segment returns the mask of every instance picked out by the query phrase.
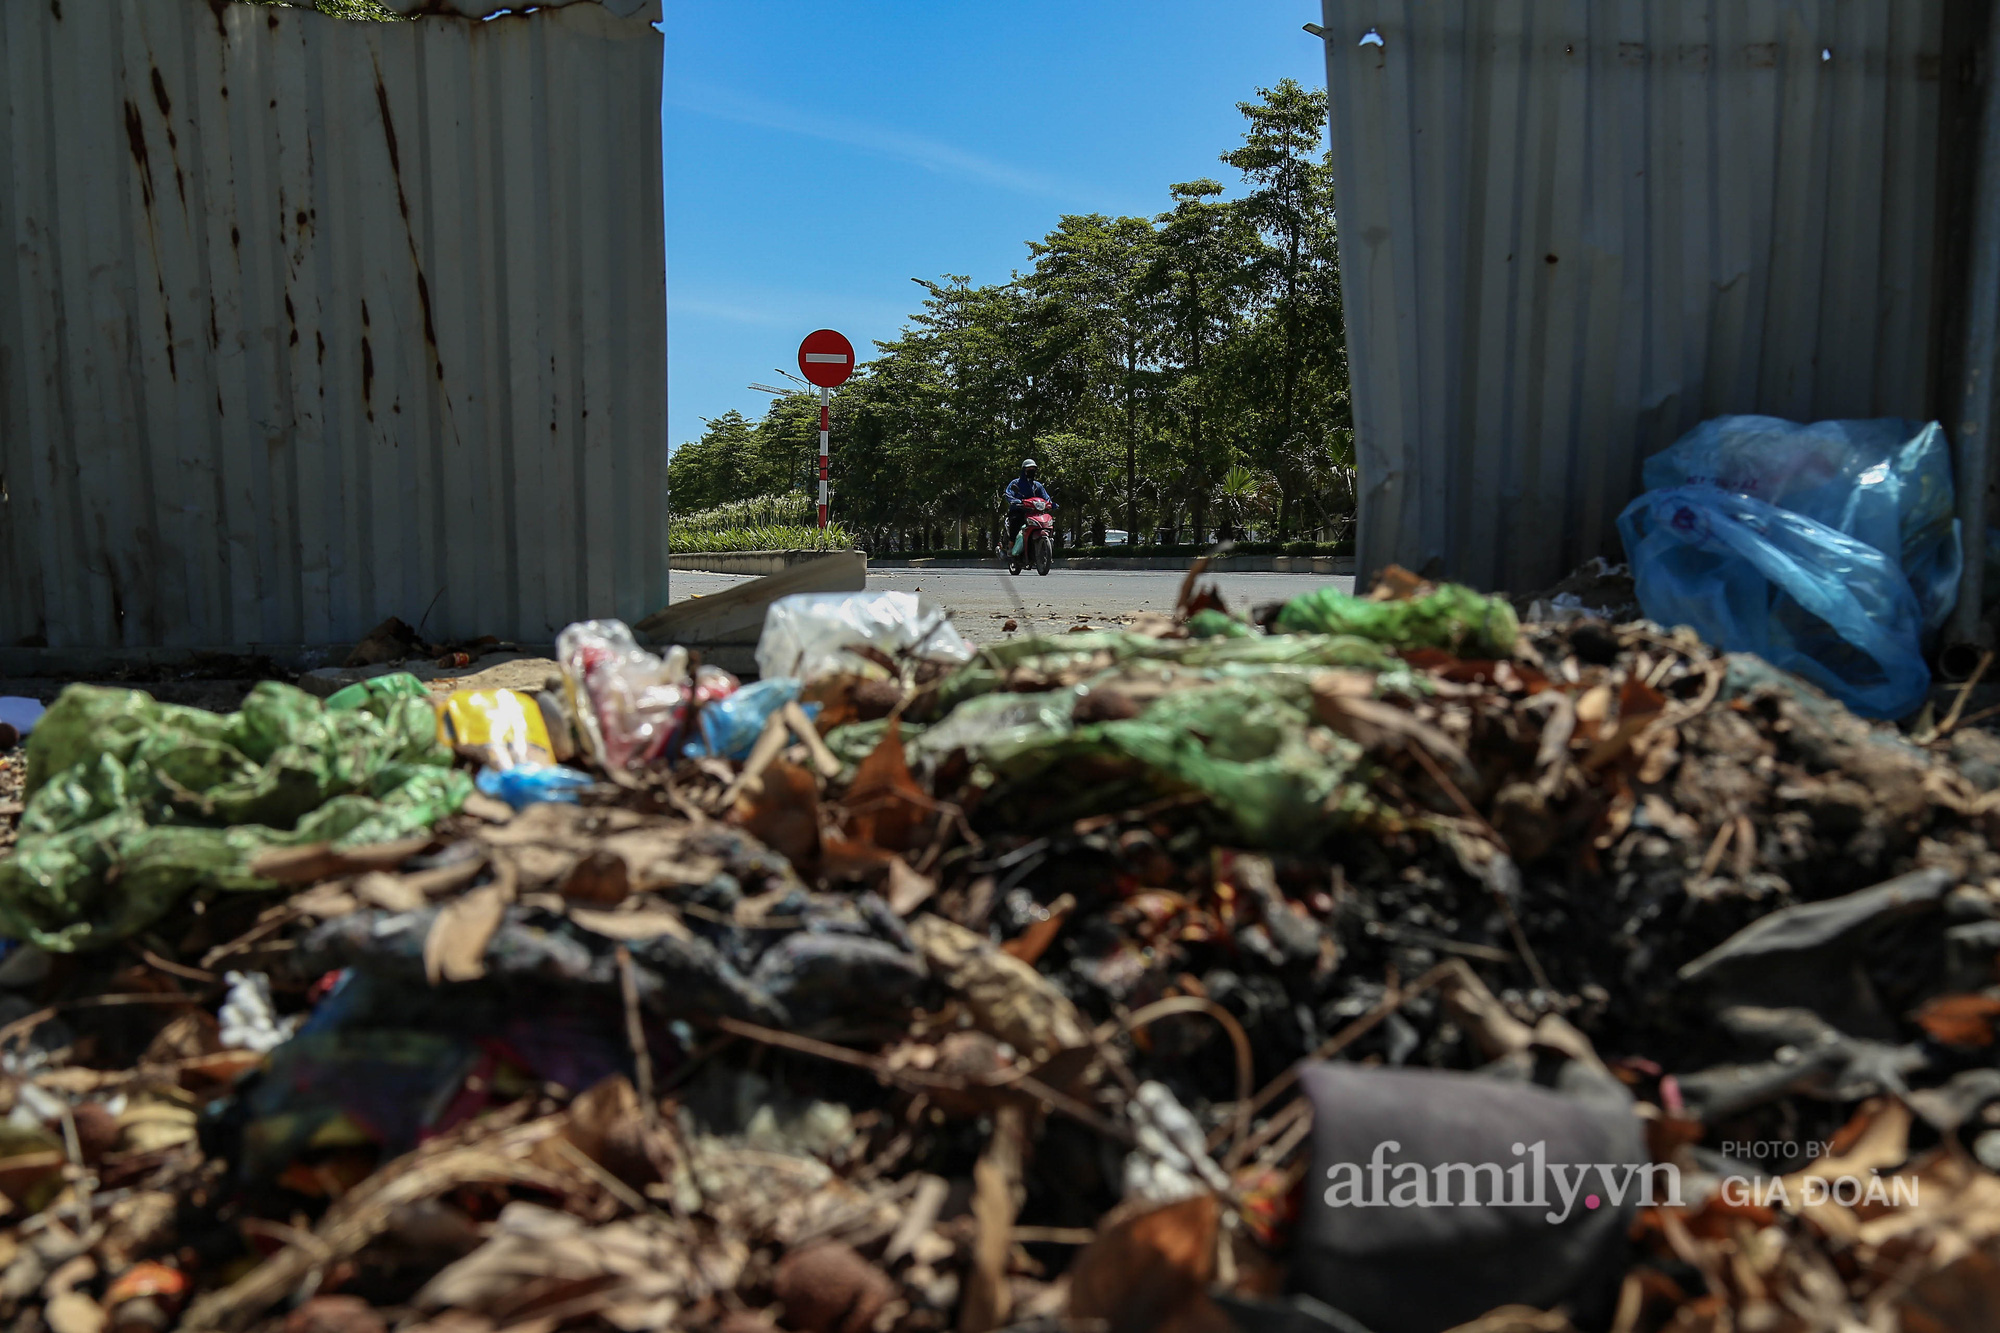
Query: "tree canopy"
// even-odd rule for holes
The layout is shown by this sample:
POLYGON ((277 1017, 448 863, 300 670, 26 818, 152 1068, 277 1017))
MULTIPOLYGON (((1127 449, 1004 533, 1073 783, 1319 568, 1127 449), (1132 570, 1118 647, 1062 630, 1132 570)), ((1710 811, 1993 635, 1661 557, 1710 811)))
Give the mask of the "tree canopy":
MULTIPOLYGON (((1042 239, 1028 242, 1029 267, 1002 283, 975 286, 962 274, 921 282, 921 307, 834 398, 834 511, 851 530, 919 546, 978 544, 1001 516, 998 493, 1024 456, 1036 457, 1071 541, 1089 541, 1109 525, 1150 537, 1149 525, 1173 527, 1195 541, 1213 527, 1258 527, 1281 540, 1298 534, 1344 537, 1354 509, 1353 450, 1324 94, 1287 80, 1238 105, 1247 122, 1242 142, 1219 158, 1239 173, 1244 191, 1234 199, 1212 178, 1171 185, 1166 209, 1154 217, 1064 216, 1042 239)), ((675 512, 816 484, 816 399, 805 392, 775 400, 761 423, 727 412, 676 453, 670 468, 675 512)))

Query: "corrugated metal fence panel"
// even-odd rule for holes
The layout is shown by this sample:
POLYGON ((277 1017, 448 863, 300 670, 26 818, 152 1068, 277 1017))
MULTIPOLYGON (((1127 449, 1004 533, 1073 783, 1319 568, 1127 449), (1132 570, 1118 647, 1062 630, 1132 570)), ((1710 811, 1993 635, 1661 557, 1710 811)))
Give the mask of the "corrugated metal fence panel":
POLYGON ((475 22, 443 15, 384 25, 208 0, 23 0, 0 11, 0 388, 0 647, 345 643, 393 613, 437 636, 495 635, 539 642, 584 615, 640 617, 666 603, 664 239, 657 0, 625 19, 587 3, 475 22))
POLYGON ((1396 563, 1519 591, 1545 586, 1595 553, 1622 559, 1614 518, 1639 489, 1641 461, 1704 418, 1736 411, 1804 418, 1929 414, 1943 0, 1323 0, 1338 216, 1361 484, 1360 568, 1396 563))

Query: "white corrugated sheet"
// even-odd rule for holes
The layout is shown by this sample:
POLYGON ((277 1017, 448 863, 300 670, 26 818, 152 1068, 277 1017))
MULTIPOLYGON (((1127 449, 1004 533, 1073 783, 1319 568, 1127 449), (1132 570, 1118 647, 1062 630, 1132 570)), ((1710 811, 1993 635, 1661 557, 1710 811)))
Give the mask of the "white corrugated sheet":
POLYGON ((1931 413, 1942 0, 1323 0, 1337 203, 1361 485, 1359 567, 1365 572, 1392 562, 1520 592, 1546 585, 1594 554, 1622 557, 1613 520, 1639 489, 1641 461, 1707 416, 1754 411, 1801 419, 1931 413))
POLYGON ((441 638, 484 634, 547 643, 567 621, 596 614, 638 618, 666 603, 665 313, 658 0, 619 13, 585 2, 479 21, 437 14, 402 23, 347 22, 302 9, 197 0, 9 0, 0 6, 0 463, 0 648, 342 643, 393 613, 441 638))

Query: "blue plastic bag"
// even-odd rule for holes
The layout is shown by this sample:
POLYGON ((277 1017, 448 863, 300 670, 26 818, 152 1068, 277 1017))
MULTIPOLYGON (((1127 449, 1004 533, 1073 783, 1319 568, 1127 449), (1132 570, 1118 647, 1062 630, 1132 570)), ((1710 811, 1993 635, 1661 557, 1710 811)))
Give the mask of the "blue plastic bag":
POLYGON ((490 768, 482 769, 475 782, 481 792, 500 799, 517 811, 533 804, 545 802, 578 803, 578 791, 595 785, 595 779, 581 771, 558 765, 519 764, 504 770, 490 768))
POLYGON ((1643 481, 1649 491, 1702 483, 1738 492, 1805 516, 1881 551, 1906 577, 1918 602, 1926 635, 1943 627, 1956 600, 1962 561, 1960 534, 1956 518, 1949 445, 1940 426, 1895 418, 1797 423, 1772 417, 1739 414, 1706 421, 1644 464, 1643 481))
MULTIPOLYGON (((746 759, 772 714, 799 697, 803 685, 799 679, 788 677, 767 677, 738 689, 727 697, 702 707, 696 722, 697 738, 688 743, 683 752, 689 757, 715 756, 742 761, 746 759)), ((808 715, 817 711, 817 704, 809 706, 808 715)))
POLYGON ((1647 617, 1666 625, 1687 624, 1726 650, 1751 652, 1807 679, 1864 716, 1896 719, 1922 704, 1931 680, 1919 643, 1923 615, 1908 580, 1891 555, 1801 514, 1708 484, 1647 491, 1626 508, 1617 520, 1634 574, 1638 597, 1647 617))

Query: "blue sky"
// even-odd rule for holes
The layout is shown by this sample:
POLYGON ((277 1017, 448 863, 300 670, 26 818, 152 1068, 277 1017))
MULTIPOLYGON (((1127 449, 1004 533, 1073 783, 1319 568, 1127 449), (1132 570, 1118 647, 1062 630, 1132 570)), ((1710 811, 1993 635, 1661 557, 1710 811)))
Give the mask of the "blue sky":
POLYGON ((993 282, 1026 265, 1025 241, 1045 234, 1063 213, 1156 213, 1166 208, 1168 183, 1210 175, 1233 186, 1236 173, 1215 159, 1240 140, 1242 120, 1234 105, 1288 75, 1311 87, 1325 86, 1321 45, 1300 27, 1320 17, 1317 0, 1004 0, 868 0, 854 5, 773 0, 666 0, 665 144, 670 358, 670 434, 676 447, 730 407, 758 416, 769 398, 745 387, 794 366, 797 340, 822 325, 846 332, 865 361, 875 340, 893 338, 922 294, 909 279, 957 272, 993 282))

